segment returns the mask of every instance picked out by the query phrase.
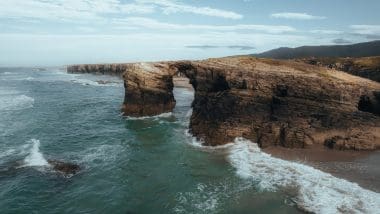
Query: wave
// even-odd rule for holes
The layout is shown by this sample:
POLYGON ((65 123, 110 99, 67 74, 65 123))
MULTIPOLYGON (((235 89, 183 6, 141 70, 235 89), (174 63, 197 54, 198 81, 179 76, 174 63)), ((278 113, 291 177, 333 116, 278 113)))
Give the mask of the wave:
POLYGON ((16 150, 14 149, 8 149, 0 153, 0 160, 4 158, 5 157, 7 157, 15 154, 16 152, 16 150))
POLYGON ((140 120, 153 119, 168 118, 173 116, 173 113, 171 112, 166 112, 168 113, 163 113, 158 115, 150 116, 134 117, 130 116, 126 116, 126 119, 129 120, 140 120))
POLYGON ((246 180, 250 180, 255 183, 261 190, 268 191, 274 191, 291 188, 297 192, 294 201, 298 207, 309 212, 320 213, 377 213, 380 209, 380 194, 364 189, 357 184, 338 178, 309 166, 272 157, 268 154, 262 152, 257 144, 242 138, 236 138, 234 143, 230 148, 228 157, 229 161, 236 170, 237 175, 246 180))
POLYGON ((196 187, 193 192, 180 192, 176 198, 177 204, 173 210, 176 213, 189 213, 189 210, 196 211, 196 213, 216 213, 220 205, 220 191, 227 189, 224 187, 212 186, 201 183, 198 183, 196 187))
POLYGON ((100 83, 97 81, 86 79, 74 78, 76 79, 72 79, 71 82, 83 85, 84 86, 92 86, 109 87, 122 87, 123 85, 124 84, 114 82, 106 83, 100 83))
POLYGON ((27 155, 24 160, 24 165, 21 167, 27 167, 44 166, 49 166, 48 162, 44 157, 42 153, 41 153, 39 149, 40 145, 40 141, 35 139, 32 139, 28 142, 32 144, 28 157, 27 155))
MULTIPOLYGON (((47 82, 54 82, 59 81, 68 82, 85 86, 89 86, 110 87, 123 87, 123 84, 121 80, 113 77, 103 76, 102 75, 100 79, 99 77, 101 76, 98 76, 90 74, 74 74, 68 73, 64 70, 60 69, 52 69, 47 73, 37 79, 34 79, 34 81, 47 82)), ((28 80, 28 78, 24 78, 23 80, 28 80)))
POLYGON ((32 81, 36 79, 33 77, 25 77, 27 78, 22 78, 19 80, 24 81, 32 81))
POLYGON ((78 162, 82 163, 86 165, 91 165, 89 166, 103 164, 116 161, 120 154, 128 152, 128 149, 120 145, 108 145, 104 144, 96 147, 89 148, 80 153, 80 159, 78 162))
POLYGON ((24 95, 9 96, 11 95, 9 93, 8 95, 0 97, 0 111, 19 110, 23 109, 32 108, 34 104, 34 98, 24 95))
POLYGON ((185 129, 185 134, 188 138, 189 139, 187 142, 190 146, 206 151, 213 151, 224 150, 229 148, 233 146, 235 144, 231 143, 225 144, 224 145, 214 146, 205 146, 203 140, 200 140, 195 137, 191 134, 189 129, 187 129, 186 131, 185 129))

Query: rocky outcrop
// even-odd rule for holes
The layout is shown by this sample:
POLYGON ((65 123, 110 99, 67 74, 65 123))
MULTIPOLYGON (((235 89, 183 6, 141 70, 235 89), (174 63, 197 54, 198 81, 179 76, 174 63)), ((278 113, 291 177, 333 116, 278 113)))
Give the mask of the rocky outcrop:
POLYGON ((283 61, 245 57, 228 57, 230 58, 211 59, 200 61, 186 61, 155 63, 137 63, 127 65, 123 76, 125 84, 125 91, 124 110, 126 115, 139 116, 146 116, 170 111, 176 106, 172 91, 173 87, 172 77, 178 73, 182 73, 189 79, 195 91, 192 114, 189 127, 192 134, 203 141, 207 145, 219 145, 232 142, 235 137, 244 137, 258 143, 262 148, 275 145, 287 147, 308 148, 315 146, 326 146, 330 148, 339 149, 371 150, 380 148, 380 84, 375 82, 357 77, 341 72, 292 61, 283 61))
POLYGON ((84 64, 82 65, 72 65, 67 67, 67 72, 70 73, 89 73, 93 74, 106 75, 119 76, 121 77, 129 64, 84 64))
POLYGON ((82 168, 78 165, 73 163, 71 163, 55 160, 48 160, 49 165, 57 172, 61 173, 65 176, 71 176, 77 174, 81 169, 82 168))
MULTIPOLYGON (((81 168, 78 164, 67 162, 51 159, 49 159, 47 165, 35 166, 31 166, 34 167, 43 167, 49 169, 53 172, 58 173, 64 176, 65 177, 70 177, 78 173, 81 169, 81 168)), ((30 165, 25 165, 25 164, 24 160, 16 160, 18 161, 13 161, 0 165, 0 175, 5 174, 12 174, 16 172, 20 169, 22 169, 26 167, 30 167, 30 165)))
POLYGON ((315 57, 299 59, 297 61, 305 62, 305 63, 338 70, 346 72, 356 76, 358 76, 380 82, 380 55, 375 57, 351 58, 326 58, 328 57, 320 58, 315 57))
POLYGON ((129 65, 123 74, 125 90, 125 97, 123 107, 124 115, 133 116, 151 116, 172 111, 175 106, 176 101, 175 101, 173 93, 173 71, 170 69, 169 64, 161 63, 137 63, 129 65))

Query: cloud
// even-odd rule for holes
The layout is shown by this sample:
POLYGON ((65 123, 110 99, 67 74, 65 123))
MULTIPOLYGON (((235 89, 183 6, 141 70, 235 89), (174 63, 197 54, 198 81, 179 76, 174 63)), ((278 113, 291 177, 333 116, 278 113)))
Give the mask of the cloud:
POLYGON ((50 21, 67 21, 80 22, 92 20, 105 20, 105 14, 142 14, 151 13, 154 11, 154 7, 150 5, 131 3, 128 4, 122 3, 118 0, 93 0, 89 1, 85 0, 28 0, 29 1, 21 0, 14 0, 10 1, 0 1, 0 18, 15 19, 40 19, 50 21))
POLYGON ((235 49, 244 51, 248 50, 252 50, 256 48, 251 46, 245 45, 230 45, 226 46, 212 45, 189 45, 184 47, 187 47, 185 48, 202 49, 211 49, 222 48, 235 49))
POLYGON ((124 16, 127 14, 150 14, 159 10, 166 14, 179 13, 191 13, 195 14, 222 18, 235 19, 241 19, 243 15, 230 11, 207 7, 197 7, 175 1, 165 0, 134 0, 129 3, 125 3, 119 0, 37 0, 2 0, 0 3, 0 18, 23 19, 41 19, 49 21, 72 21, 79 22, 93 20, 99 20, 106 21, 110 17, 107 15, 124 16))
POLYGON ((193 13, 193 14, 209 16, 216 17, 232 19, 242 19, 243 15, 236 13, 236 12, 218 9, 207 7, 198 7, 186 4, 181 3, 177 1, 169 0, 136 0, 137 2, 142 3, 148 3, 156 5, 160 7, 165 14, 180 13, 193 13))
POLYGON ((333 30, 311 30, 310 33, 319 34, 328 34, 332 35, 341 34, 345 33, 343 31, 333 30))
POLYGON ((125 62, 148 61, 174 60, 185 59, 202 59, 212 57, 219 57, 231 55, 241 54, 242 50, 238 49, 224 48, 211 48, 206 51, 202 51, 192 48, 186 48, 185 45, 200 44, 211 44, 215 46, 227 46, 248 45, 256 48, 252 52, 260 52, 278 47, 285 46, 294 47, 302 45, 309 45, 324 44, 328 40, 322 41, 314 38, 297 35, 277 34, 253 33, 221 32, 154 32, 148 33, 133 33, 114 35, 109 34, 103 35, 90 33, 86 35, 82 34, 59 35, 53 34, 49 35, 31 34, 0 34, 0 64, 9 65, 53 65, 110 62, 125 62))
POLYGON ((352 43, 352 41, 345 39, 340 38, 332 40, 333 43, 336 44, 348 44, 352 43))
POLYGON ((248 50, 252 50, 256 48, 252 46, 240 45, 229 45, 231 46, 226 46, 231 49, 248 50))
POLYGON ((350 27, 353 31, 353 33, 367 35, 380 35, 380 25, 351 25, 350 27))
POLYGON ((162 22, 153 19, 141 17, 131 17, 127 18, 115 20, 114 24, 116 25, 116 28, 122 29, 123 27, 127 27, 136 26, 146 28, 164 30, 197 30, 220 31, 237 31, 242 30, 257 31, 276 34, 279 33, 293 32, 297 30, 292 27, 288 26, 268 25, 252 25, 248 24, 242 25, 243 24, 233 25, 206 25, 184 24, 177 24, 162 22))
POLYGON ((326 19, 326 17, 320 16, 316 16, 310 15, 306 13, 297 13, 285 12, 283 13, 277 13, 271 14, 271 17, 276 18, 288 19, 301 20, 319 20, 326 19))

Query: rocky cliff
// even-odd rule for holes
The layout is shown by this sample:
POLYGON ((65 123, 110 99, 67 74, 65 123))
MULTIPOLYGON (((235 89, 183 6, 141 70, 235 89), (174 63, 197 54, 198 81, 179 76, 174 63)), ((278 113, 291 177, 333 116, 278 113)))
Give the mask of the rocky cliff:
POLYGON ((343 71, 349 73, 353 75, 362 77, 370 79, 375 81, 380 82, 380 55, 375 57, 350 58, 330 58, 326 57, 320 58, 313 57, 309 58, 297 59, 297 61, 305 62, 305 63, 319 66, 343 71))
MULTIPOLYGON (((207 145, 219 145, 231 142, 236 137, 242 136, 257 143, 262 147, 277 145, 287 147, 309 148, 315 146, 326 146, 337 149, 371 150, 380 148, 380 84, 375 82, 350 75, 343 72, 323 68, 298 62, 263 59, 259 59, 252 57, 231 57, 198 61, 182 61, 174 62, 126 64, 123 74, 125 85, 125 91, 124 110, 126 115, 139 116, 151 115, 171 111, 175 105, 173 94, 173 76, 180 73, 188 77, 195 91, 190 127, 191 133, 207 145)), ((92 71, 87 69, 86 72, 98 73, 97 68, 92 71)), ((72 72, 78 72, 76 68, 68 68, 72 72)))

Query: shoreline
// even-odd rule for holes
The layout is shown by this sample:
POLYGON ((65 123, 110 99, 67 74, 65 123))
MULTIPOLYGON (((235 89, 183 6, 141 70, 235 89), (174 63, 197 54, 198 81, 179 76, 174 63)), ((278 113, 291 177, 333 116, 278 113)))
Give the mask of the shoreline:
POLYGON ((293 149, 278 147, 267 147, 269 148, 262 149, 262 151, 269 154, 274 157, 289 161, 293 161, 312 166, 313 167, 324 172, 329 173, 336 177, 344 179, 353 182, 366 189, 380 193, 380 168, 377 166, 380 161, 380 151, 345 151, 333 150, 322 148, 303 149, 291 148, 293 149))

